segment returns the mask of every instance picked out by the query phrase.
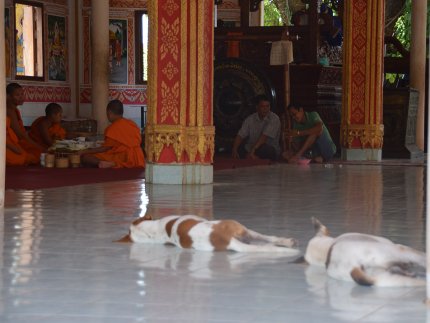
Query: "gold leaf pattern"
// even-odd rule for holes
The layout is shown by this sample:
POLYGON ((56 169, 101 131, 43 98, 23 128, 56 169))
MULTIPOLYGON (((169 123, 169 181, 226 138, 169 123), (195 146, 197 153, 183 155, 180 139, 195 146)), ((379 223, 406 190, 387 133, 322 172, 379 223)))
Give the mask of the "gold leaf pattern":
POLYGON ((167 13, 170 17, 171 16, 173 15, 175 11, 179 9, 179 7, 173 0, 169 0, 164 4, 163 8, 167 13))
POLYGON ((198 136, 194 133, 190 134, 189 133, 186 137, 186 148, 188 156, 190 161, 193 162, 196 160, 196 157, 198 149, 198 136))
POLYGON ((178 45, 179 37, 178 39, 179 31, 179 19, 176 19, 170 26, 165 19, 162 19, 161 28, 160 48, 161 60, 162 60, 166 57, 169 52, 175 61, 179 60, 178 59, 178 55, 179 51, 178 45))
POLYGON ((342 131, 342 143, 344 147, 351 148, 353 143, 354 139, 359 139, 362 148, 381 149, 383 144, 384 125, 354 125, 356 126, 351 125, 347 128, 345 127, 342 131))
POLYGON ((179 84, 177 81, 170 89, 165 82, 161 82, 161 104, 162 108, 161 113, 161 122, 163 122, 170 116, 174 122, 174 123, 178 123, 179 113, 178 111, 179 107, 179 84))
POLYGON ((175 67, 170 61, 163 69, 162 71, 165 76, 171 81, 175 75, 179 72, 178 68, 175 67))
POLYGON ((215 130, 213 126, 201 127, 187 127, 162 125, 164 126, 148 126, 146 129, 146 144, 147 160, 150 162, 158 162, 164 148, 171 146, 175 152, 177 162, 181 162, 181 158, 184 152, 188 156, 191 163, 195 163, 197 154, 199 153, 201 161, 209 152, 211 164, 213 162, 215 130))

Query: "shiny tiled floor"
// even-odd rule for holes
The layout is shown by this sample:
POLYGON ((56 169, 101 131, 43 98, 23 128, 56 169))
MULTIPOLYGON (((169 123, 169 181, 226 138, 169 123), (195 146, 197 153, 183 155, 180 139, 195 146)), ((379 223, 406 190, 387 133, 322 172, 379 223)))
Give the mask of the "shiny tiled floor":
POLYGON ((300 166, 283 164, 279 165, 229 170, 216 172, 214 185, 188 186, 146 185, 142 180, 89 185, 35 191, 7 191, 1 240, 0 322, 41 322, 46 323, 85 322, 271 322, 430 322, 430 314, 424 304, 425 288, 402 288, 376 289, 327 279, 324 273, 300 264, 290 263, 293 259, 271 254, 250 254, 201 252, 160 245, 122 244, 111 242, 126 233, 129 222, 148 211, 154 216, 192 213, 211 218, 233 218, 262 233, 296 237, 300 242, 302 252, 313 231, 309 217, 316 216, 336 235, 350 230, 382 235, 424 251, 425 246, 424 203, 424 166, 320 165, 300 166))

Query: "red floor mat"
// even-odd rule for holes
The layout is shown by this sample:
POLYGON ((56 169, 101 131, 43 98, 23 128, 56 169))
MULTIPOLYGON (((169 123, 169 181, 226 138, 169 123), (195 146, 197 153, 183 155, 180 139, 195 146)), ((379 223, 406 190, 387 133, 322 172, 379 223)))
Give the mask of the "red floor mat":
POLYGON ((260 166, 265 165, 269 165, 273 164, 273 162, 267 159, 234 159, 228 156, 215 156, 214 159, 214 163, 213 165, 214 171, 218 170, 231 169, 245 167, 260 166))
MULTIPOLYGON (((45 168, 34 166, 30 167, 6 167, 6 189, 38 189, 77 185, 137 179, 145 179, 145 170, 141 168, 101 169, 95 168, 69 168, 65 169, 53 168, 45 168)), ((269 160, 235 159, 227 156, 215 156, 214 161, 214 171, 220 170, 265 165, 269 165, 273 163, 269 160)))
POLYGON ((31 167, 6 167, 6 189, 38 189, 77 185, 116 181, 136 179, 143 179, 145 175, 145 170, 141 168, 102 169, 94 168, 69 168, 65 169, 53 168, 31 167))

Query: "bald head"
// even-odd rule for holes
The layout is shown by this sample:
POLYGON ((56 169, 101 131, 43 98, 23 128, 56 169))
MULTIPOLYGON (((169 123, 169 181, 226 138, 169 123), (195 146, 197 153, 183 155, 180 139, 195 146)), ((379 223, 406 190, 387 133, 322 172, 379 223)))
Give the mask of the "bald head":
POLYGON ((21 89, 22 89, 22 86, 17 83, 11 83, 7 85, 6 89, 6 93, 7 95, 11 95, 16 91, 14 90, 21 89))
POLYGON ((109 102, 107 106, 107 111, 117 116, 121 116, 122 117, 124 112, 123 103, 119 100, 113 100, 109 102))
POLYGON ((47 105, 45 109, 45 115, 49 117, 55 115, 59 113, 62 113, 62 108, 59 104, 55 103, 51 103, 47 105))

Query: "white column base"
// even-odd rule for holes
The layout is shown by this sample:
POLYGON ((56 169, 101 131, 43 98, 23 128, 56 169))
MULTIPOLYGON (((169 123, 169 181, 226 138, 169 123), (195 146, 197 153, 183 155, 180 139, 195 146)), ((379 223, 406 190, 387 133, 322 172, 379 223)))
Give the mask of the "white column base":
POLYGON ((382 159, 382 149, 350 149, 342 148, 341 155, 341 159, 344 160, 349 161, 347 160, 354 161, 381 161, 382 159))
POLYGON ((191 164, 160 164, 146 163, 145 170, 145 183, 164 184, 209 184, 213 183, 213 165, 191 164))

